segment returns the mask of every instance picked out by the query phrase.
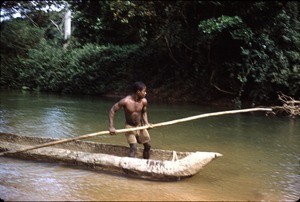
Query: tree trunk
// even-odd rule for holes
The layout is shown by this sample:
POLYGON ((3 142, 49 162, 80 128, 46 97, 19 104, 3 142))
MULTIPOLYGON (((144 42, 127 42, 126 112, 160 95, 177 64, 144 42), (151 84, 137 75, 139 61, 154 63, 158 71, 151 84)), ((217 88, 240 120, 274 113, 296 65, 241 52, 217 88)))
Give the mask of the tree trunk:
POLYGON ((66 11, 64 18, 64 44, 63 46, 65 50, 68 44, 69 39, 71 35, 71 12, 68 8, 67 6, 66 11))

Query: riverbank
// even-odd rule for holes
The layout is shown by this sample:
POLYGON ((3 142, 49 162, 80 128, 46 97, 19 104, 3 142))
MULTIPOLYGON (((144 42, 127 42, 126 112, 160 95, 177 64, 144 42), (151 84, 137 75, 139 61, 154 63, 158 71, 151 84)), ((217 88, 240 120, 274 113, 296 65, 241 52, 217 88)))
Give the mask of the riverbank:
MULTIPOLYGON (((213 106, 226 107, 236 109, 247 108, 259 106, 272 106, 276 105, 275 101, 274 99, 274 103, 265 104, 259 103, 254 103, 249 100, 239 100, 235 98, 226 96, 220 96, 217 98, 202 98, 197 95, 191 95, 180 93, 180 91, 172 93, 173 92, 168 92, 160 93, 161 91, 149 89, 147 94, 147 98, 149 102, 155 103, 176 104, 193 104, 203 106, 213 106)), ((117 100, 122 98, 131 93, 132 92, 126 91, 119 92, 119 91, 114 92, 110 92, 103 94, 81 94, 73 93, 51 92, 47 92, 35 90, 13 89, 7 89, 1 88, 0 91, 16 91, 16 92, 20 91, 24 93, 42 93, 62 95, 79 96, 89 96, 96 97, 100 96, 106 98, 117 100)))
MULTIPOLYGON (((192 96, 188 96, 188 95, 180 97, 169 95, 163 95, 165 94, 160 95, 156 93, 149 91, 146 97, 147 97, 148 101, 151 102, 159 103, 174 104, 192 104, 204 106, 215 106, 235 108, 242 108, 254 107, 255 105, 249 101, 245 100, 241 102, 237 102, 237 101, 231 98, 225 97, 209 100, 196 98, 192 96)), ((126 93, 108 93, 103 95, 103 97, 114 99, 120 99, 124 97, 129 94, 131 93, 129 91, 126 95, 126 93)))

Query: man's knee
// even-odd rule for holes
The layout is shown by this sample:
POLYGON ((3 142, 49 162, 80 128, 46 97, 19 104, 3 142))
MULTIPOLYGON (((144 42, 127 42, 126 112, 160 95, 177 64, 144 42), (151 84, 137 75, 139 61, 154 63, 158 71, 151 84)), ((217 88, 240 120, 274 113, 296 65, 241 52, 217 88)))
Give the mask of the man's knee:
POLYGON ((135 155, 137 151, 137 144, 130 144, 130 148, 129 157, 135 157, 135 155))
POLYGON ((151 145, 149 141, 148 143, 144 143, 144 147, 143 156, 144 159, 149 159, 150 157, 150 153, 151 145))
POLYGON ((150 151, 151 147, 151 146, 150 142, 145 143, 143 144, 144 146, 144 150, 146 151, 150 151))

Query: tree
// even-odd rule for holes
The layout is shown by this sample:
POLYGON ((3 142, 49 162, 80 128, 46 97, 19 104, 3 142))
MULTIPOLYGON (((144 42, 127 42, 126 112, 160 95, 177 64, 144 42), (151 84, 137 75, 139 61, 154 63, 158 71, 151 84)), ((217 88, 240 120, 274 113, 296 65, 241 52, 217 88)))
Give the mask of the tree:
MULTIPOLYGON (((73 48, 84 49, 85 57, 91 60, 85 60, 83 65, 79 67, 74 63, 74 69, 81 68, 83 73, 79 80, 94 81, 95 71, 102 71, 97 62, 103 60, 88 47, 107 47, 111 50, 120 50, 118 57, 112 53, 108 56, 108 61, 119 61, 110 63, 110 68, 125 73, 132 79, 143 79, 157 93, 166 97, 173 97, 182 99, 209 100, 224 98, 240 103, 244 99, 256 102, 272 100, 278 90, 290 96, 299 96, 299 3, 292 1, 283 2, 279 1, 198 1, 194 0, 186 1, 83 1, 68 1, 72 14, 72 39, 68 51, 73 48), (126 55, 129 46, 131 51, 126 55), (119 64, 120 58, 125 60, 119 64)), ((41 8, 45 7, 44 2, 36 1, 13 3, 6 1, 4 7, 14 11, 20 9, 30 24, 44 30, 46 42, 58 47, 63 40, 62 25, 63 12, 46 12, 41 8)), ((132 82, 112 71, 110 76, 123 79, 123 82, 132 82)), ((108 91, 110 87, 99 79, 98 84, 108 91)), ((42 55, 33 54, 31 59, 32 63, 42 55)), ((97 89, 90 92, 100 91, 97 89)), ((61 4, 66 2, 57 2, 61 4)))

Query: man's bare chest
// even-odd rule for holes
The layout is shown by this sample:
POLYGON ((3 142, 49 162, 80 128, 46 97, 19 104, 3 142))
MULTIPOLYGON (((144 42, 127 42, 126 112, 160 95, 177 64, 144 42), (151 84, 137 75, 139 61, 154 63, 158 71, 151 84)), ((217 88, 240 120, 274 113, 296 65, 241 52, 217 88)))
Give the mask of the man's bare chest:
POLYGON ((132 102, 128 103, 125 107, 125 110, 129 112, 129 113, 140 112, 142 111, 143 107, 144 106, 142 102, 132 102))

